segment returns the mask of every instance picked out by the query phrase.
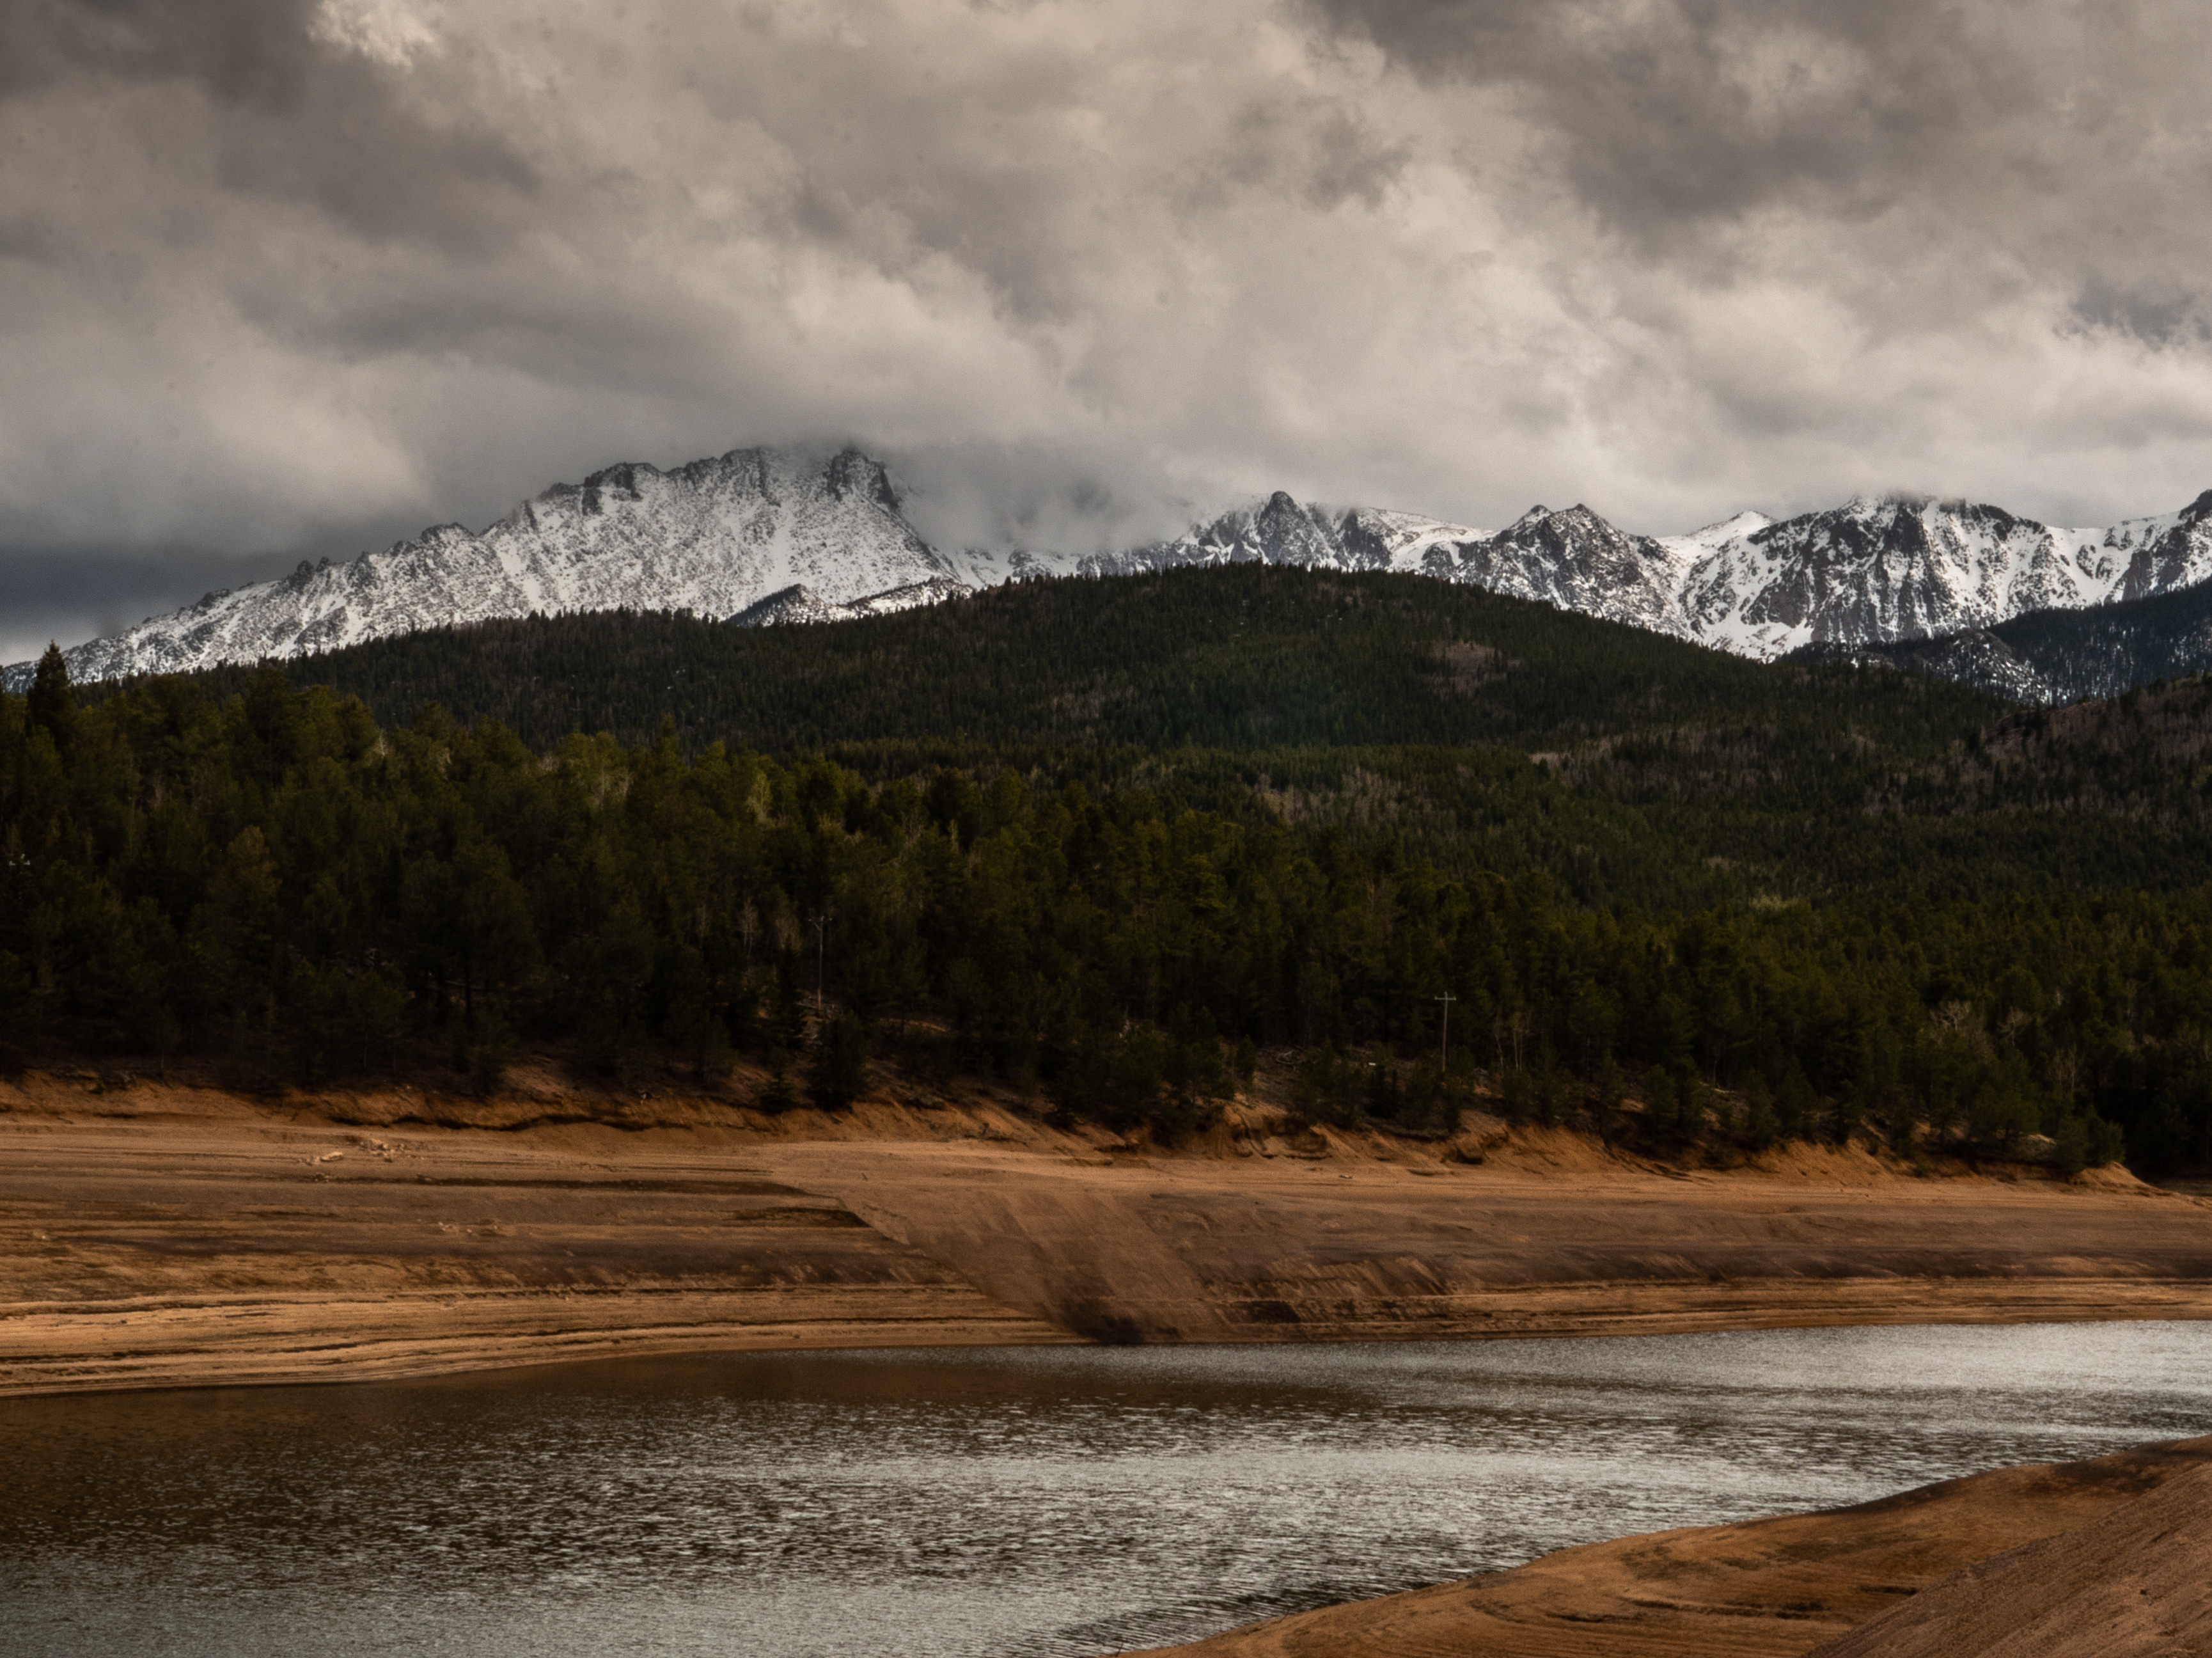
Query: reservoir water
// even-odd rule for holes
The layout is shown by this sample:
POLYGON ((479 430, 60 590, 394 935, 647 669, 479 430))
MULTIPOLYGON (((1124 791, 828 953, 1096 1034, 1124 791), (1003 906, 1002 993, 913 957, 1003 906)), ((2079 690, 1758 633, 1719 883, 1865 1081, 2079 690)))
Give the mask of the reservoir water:
POLYGON ((647 1655, 799 1658, 981 1658, 1097 1654, 1193 1637, 1270 1614, 1443 1580, 1622 1533, 1844 1503, 2006 1462, 2072 1458, 2212 1430, 2212 1324, 1823 1330, 1609 1339, 1315 1347, 1006 1350, 704 1356, 520 1371, 411 1383, 0 1401, 0 1652, 19 1657, 647 1655))

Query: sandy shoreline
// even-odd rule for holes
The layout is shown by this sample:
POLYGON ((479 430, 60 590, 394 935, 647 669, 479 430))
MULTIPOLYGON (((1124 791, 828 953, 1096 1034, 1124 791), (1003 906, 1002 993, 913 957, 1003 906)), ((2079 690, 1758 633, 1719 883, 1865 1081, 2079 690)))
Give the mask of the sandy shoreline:
POLYGON ((2080 1462, 2000 1468, 1841 1509, 1650 1533, 1559 1551, 1525 1565, 1419 1590, 1282 1618, 1152 1654, 1200 1658, 1411 1658, 1449 1653, 1494 1658, 1797 1658, 1797 1655, 1939 1655, 1992 1654, 2029 1577, 2047 1601, 2027 1644, 2001 1649, 2010 1658, 2148 1658, 2206 1650, 2212 1589, 2212 1436, 2144 1447, 2080 1462), (2077 1540, 2066 1556, 2031 1557, 2016 1574, 1996 1567, 2012 1553, 2062 1538, 2077 1540), (1999 1591, 1960 1594, 1949 1579, 1979 1566, 1999 1591), (2148 1525, 2125 1523, 2138 1506, 2164 1498, 2148 1525), (2145 1545, 2179 1530, 2181 1537, 2161 1552, 2145 1545))
POLYGON ((771 1119, 710 1101, 671 1098, 618 1104, 625 1127, 578 1119, 610 1109, 521 1092, 493 1102, 433 1100, 408 1090, 267 1102, 194 1088, 33 1076, 0 1086, 0 1393, 390 1377, 635 1353, 732 1349, 1117 1341, 1297 1341, 1657 1332, 1835 1324, 2212 1317, 2212 1200, 2148 1189, 2116 1172, 2069 1183, 2026 1177, 1918 1179, 1862 1154, 1800 1148, 1733 1172, 1658 1170, 1569 1133, 1477 1123, 1455 1143, 1322 1133, 1286 1140, 1264 1112, 1239 1113, 1202 1145, 1174 1155, 1112 1149, 1103 1134, 1060 1134, 993 1100, 873 1102, 834 1121, 805 1111, 771 1119))

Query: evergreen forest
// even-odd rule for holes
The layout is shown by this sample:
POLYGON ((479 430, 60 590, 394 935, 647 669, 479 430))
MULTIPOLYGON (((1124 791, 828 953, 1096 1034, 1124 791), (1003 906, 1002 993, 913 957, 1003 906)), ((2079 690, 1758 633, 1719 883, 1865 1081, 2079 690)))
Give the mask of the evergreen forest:
POLYGON ((742 1059, 759 1106, 842 1108, 883 1063, 942 1080, 988 1075, 1058 1116, 1174 1138, 1203 1127, 1261 1058, 1291 1070, 1293 1110, 1308 1119, 1439 1134, 1472 1102, 1690 1158, 1802 1137, 2169 1171, 2212 1161, 2212 684, 2184 679, 2076 708, 2025 712, 1966 687, 1873 666, 1752 663, 1635 630, 1422 578, 1245 566, 1011 587, 928 609, 829 626, 740 630, 678 613, 550 617, 420 634, 260 668, 75 688, 51 651, 27 695, 0 698, 0 1064, 187 1064, 257 1089, 409 1077, 489 1090, 520 1054, 549 1053, 625 1088, 672 1076, 722 1089, 742 1059))

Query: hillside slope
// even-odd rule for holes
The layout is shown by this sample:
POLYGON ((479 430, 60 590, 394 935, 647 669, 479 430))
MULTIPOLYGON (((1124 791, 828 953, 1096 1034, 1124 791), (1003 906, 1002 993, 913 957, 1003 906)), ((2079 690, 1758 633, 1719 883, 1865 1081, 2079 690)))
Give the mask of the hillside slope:
MULTIPOLYGON (((385 721, 404 722, 432 701, 462 720, 495 719, 541 747, 578 728, 645 741, 669 717, 684 742, 726 741, 781 753, 860 742, 1237 748, 1419 743, 1554 747, 1599 736, 1688 724, 1775 726, 1808 741, 1850 729, 1918 752, 1958 737, 2007 711, 1994 698, 1917 679, 1838 667, 1769 667, 1540 603, 1389 573, 1316 572, 1244 563, 1140 577, 1013 584, 953 603, 820 628, 732 629, 682 616, 645 614, 535 618, 404 636, 287 663, 289 678, 362 697, 385 721)), ((210 689, 238 689, 246 676, 235 671, 210 678, 210 689)))

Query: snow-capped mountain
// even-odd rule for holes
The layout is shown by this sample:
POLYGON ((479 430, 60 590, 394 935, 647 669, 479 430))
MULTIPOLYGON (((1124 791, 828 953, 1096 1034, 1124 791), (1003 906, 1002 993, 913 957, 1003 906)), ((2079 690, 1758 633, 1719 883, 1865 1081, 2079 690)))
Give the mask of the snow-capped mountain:
POLYGON ((1861 497, 1838 508, 1777 521, 1752 510, 1686 535, 1657 538, 1624 533, 1583 504, 1556 510, 1540 505, 1495 533, 1401 513, 1304 506, 1279 492, 1256 510, 1229 514, 1175 540, 1113 554, 1046 562, 1040 567, 1099 575, 1255 559, 1309 567, 1413 571, 1662 631, 1736 654, 1770 660, 1808 644, 1886 643, 1936 637, 2039 610, 2100 606, 2177 590, 2212 578, 2212 491, 2182 511, 2099 529, 2053 528, 1987 505, 1900 497, 1861 497))
MULTIPOLYGON (((948 579, 948 568, 907 522, 883 466, 854 450, 817 460, 751 448, 665 472, 646 464, 623 464, 548 490, 477 534, 453 524, 345 564, 305 564, 284 579, 210 594, 194 606, 66 652, 72 678, 87 680, 304 655, 421 629, 528 613, 629 608, 680 609, 725 618, 797 583, 832 606, 948 579)), ((8 671, 11 687, 27 680, 27 664, 8 671)))
MULTIPOLYGON (((1481 532, 1402 513, 1303 507, 1279 492, 1255 510, 1232 512, 1175 540, 1111 554, 933 550, 909 524, 882 465, 850 448, 826 460, 752 448, 665 471, 628 462, 547 491, 477 534, 453 524, 343 564, 302 565, 287 578, 209 595, 194 606, 64 652, 73 680, 83 681, 296 656, 430 627, 540 613, 682 608, 752 626, 839 620, 904 609, 1004 582, 1055 576, 1099 576, 1251 559, 1331 568, 1420 570, 1437 546, 1483 539, 1481 532)), ((18 692, 29 683, 35 664, 16 663, 0 682, 18 692)))
MULTIPOLYGON (((549 490, 478 533, 452 524, 344 564, 301 565, 291 576, 226 593, 65 653, 73 678, 85 680, 302 655, 419 629, 542 612, 679 608, 756 625, 836 620, 895 611, 1008 582, 1058 576, 1101 576, 1255 560, 1312 569, 1421 573, 1651 629, 1744 655, 1769 660, 1806 647, 1869 646, 1947 636, 2045 609, 2099 607, 2175 591, 2212 579, 2212 491, 2181 511, 2096 529, 2053 528, 1984 504, 1871 497, 1779 521, 1750 511, 1686 535, 1657 538, 1623 532, 1586 507, 1536 508, 1495 533, 1403 512, 1302 504, 1283 492, 1164 541, 1109 553, 933 549, 908 522, 883 466, 852 448, 826 459, 750 448, 673 469, 627 463, 549 490)), ((10 690, 28 684, 28 663, 5 670, 10 690)))
POLYGON ((1887 643, 1936 637, 2040 610, 2080 608, 2153 596, 2212 578, 2212 491, 2178 513, 2089 529, 2052 527, 1982 504, 1863 497, 1838 508, 1776 522, 1742 520, 1660 544, 1682 569, 1674 625, 1667 630, 1741 655, 1769 659, 1808 644, 1887 643))
POLYGON ((1623 533, 1583 505, 1557 511, 1538 505, 1492 539, 1435 549, 1426 566, 1430 574, 1659 631, 1676 631, 1674 597, 1681 564, 1663 544, 1623 533))
POLYGON ((1279 491, 1257 509, 1228 513, 1208 524, 1194 526, 1179 538, 1120 552, 1089 555, 1064 563, 1070 573, 1100 576, 1234 563, 1259 562, 1313 569, 1424 572, 1431 555, 1440 549, 1486 539, 1487 533, 1406 513, 1366 509, 1343 510, 1299 503, 1279 491))

